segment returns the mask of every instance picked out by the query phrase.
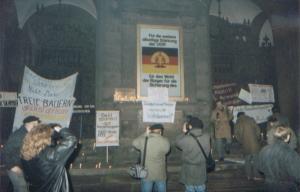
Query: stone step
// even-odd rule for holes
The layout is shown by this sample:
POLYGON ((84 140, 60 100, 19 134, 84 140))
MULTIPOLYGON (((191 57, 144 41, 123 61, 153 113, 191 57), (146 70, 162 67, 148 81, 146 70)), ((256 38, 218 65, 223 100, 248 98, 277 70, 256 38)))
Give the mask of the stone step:
MULTIPOLYGON (((96 172, 98 174, 94 174, 96 169, 90 171, 81 169, 82 173, 71 170, 71 176, 74 189, 74 192, 89 191, 89 192, 98 191, 112 192, 113 191, 132 192, 136 192, 140 191, 140 184, 139 180, 132 179, 126 172, 126 168, 122 168, 116 169, 113 168, 105 170, 96 172), (100 174, 101 171, 104 174, 100 174)), ((226 167, 226 169, 222 170, 215 171, 208 174, 208 180, 207 187, 209 192, 252 192, 258 192, 262 190, 263 181, 251 181, 247 180, 241 167, 237 168, 226 167)), ((180 192, 184 191, 184 186, 178 182, 179 180, 179 173, 180 167, 172 166, 174 167, 170 167, 168 174, 168 191, 175 192, 180 192)))

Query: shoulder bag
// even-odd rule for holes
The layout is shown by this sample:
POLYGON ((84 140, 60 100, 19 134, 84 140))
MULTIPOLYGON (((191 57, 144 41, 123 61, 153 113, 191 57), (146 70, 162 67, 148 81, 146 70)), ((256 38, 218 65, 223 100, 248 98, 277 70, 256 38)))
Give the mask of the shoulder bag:
POLYGON ((128 174, 132 177, 136 179, 142 179, 146 177, 147 177, 148 173, 147 167, 146 169, 145 166, 146 153, 147 149, 148 137, 146 137, 145 140, 144 148, 144 152, 142 162, 142 164, 138 163, 135 164, 129 167, 128 174))
POLYGON ((210 150, 208 157, 206 154, 202 146, 197 138, 194 134, 190 133, 188 134, 190 135, 194 138, 201 150, 206 160, 206 166, 207 172, 211 172, 215 170, 215 162, 213 158, 212 157, 211 151, 210 150))

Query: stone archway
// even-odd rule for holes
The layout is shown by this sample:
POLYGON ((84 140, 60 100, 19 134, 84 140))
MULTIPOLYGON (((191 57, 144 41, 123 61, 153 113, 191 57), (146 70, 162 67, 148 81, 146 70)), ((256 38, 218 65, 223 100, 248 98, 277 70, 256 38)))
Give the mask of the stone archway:
MULTIPOLYGON (((95 87, 95 55, 96 43, 96 21, 89 13, 84 10, 74 6, 61 4, 41 8, 27 20, 22 30, 24 37, 22 43, 22 58, 29 58, 23 64, 29 67, 38 74, 46 78, 53 79, 60 79, 77 72, 79 73, 77 79, 75 91, 76 105, 95 105, 95 99, 94 93, 95 87)), ((75 113, 72 118, 71 125, 75 133, 80 134, 79 127, 89 127, 90 130, 85 129, 84 135, 91 136, 94 134, 94 114, 89 114, 82 116, 75 113)))

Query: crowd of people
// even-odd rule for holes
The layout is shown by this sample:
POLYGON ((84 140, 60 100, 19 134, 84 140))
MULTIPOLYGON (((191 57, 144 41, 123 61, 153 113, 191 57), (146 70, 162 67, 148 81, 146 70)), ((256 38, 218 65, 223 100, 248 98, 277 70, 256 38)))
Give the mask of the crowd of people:
MULTIPOLYGON (((274 110, 266 128, 263 132, 253 118, 249 116, 244 112, 239 112, 234 127, 234 138, 232 132, 232 126, 231 122, 233 117, 232 111, 227 108, 221 101, 217 101, 215 108, 212 112, 211 119, 214 129, 214 134, 208 133, 204 130, 204 126, 200 117, 188 116, 182 127, 181 132, 175 139, 175 144, 181 154, 181 162, 180 181, 185 187, 185 192, 205 192, 207 179, 207 157, 211 152, 213 140, 217 151, 214 155, 217 161, 222 162, 226 159, 226 154, 230 153, 230 148, 233 138, 241 144, 245 162, 245 175, 250 180, 256 180, 264 178, 265 184, 265 191, 272 192, 295 192, 299 190, 300 178, 300 155, 296 152, 297 144, 297 139, 296 135, 289 125, 288 120, 274 110), (264 140, 266 140, 266 144, 262 144, 264 140)), ((14 192, 66 192, 71 191, 65 164, 77 146, 77 138, 66 129, 57 124, 42 124, 39 118, 34 116, 28 116, 23 121, 23 125, 9 137, 4 149, 6 160, 7 173, 14 188, 14 192)), ((147 176, 141 180, 141 192, 167 192, 167 156, 170 152, 171 145, 167 137, 163 136, 164 128, 162 124, 154 124, 147 127, 145 132, 133 140, 132 146, 141 152, 141 159, 147 169, 147 176)))

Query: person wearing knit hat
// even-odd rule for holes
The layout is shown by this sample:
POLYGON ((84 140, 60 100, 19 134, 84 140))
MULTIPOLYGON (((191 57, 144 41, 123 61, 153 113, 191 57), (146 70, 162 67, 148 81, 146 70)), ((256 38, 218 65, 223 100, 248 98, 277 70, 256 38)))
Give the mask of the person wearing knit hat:
POLYGON ((156 189, 157 192, 166 192, 166 182, 167 178, 166 169, 166 156, 170 150, 170 144, 167 138, 163 136, 163 132, 164 128, 162 124, 154 124, 147 127, 146 132, 141 135, 135 139, 134 139, 132 144, 135 148, 141 152, 141 159, 143 162, 143 155, 145 152, 145 166, 148 170, 148 174, 147 177, 141 180, 141 192, 149 192, 153 190, 151 189, 156 189), (146 146, 146 150, 145 147, 143 147, 146 146))
POLYGON ((21 147, 23 142, 23 140, 27 134, 29 132, 36 126, 40 123, 40 119, 38 117, 34 116, 27 116, 27 117, 23 119, 23 125, 17 130, 11 134, 4 148, 5 164, 7 169, 7 173, 13 185, 14 191, 22 192, 26 192, 28 191, 26 181, 25 181, 21 165, 20 152, 21 147))

